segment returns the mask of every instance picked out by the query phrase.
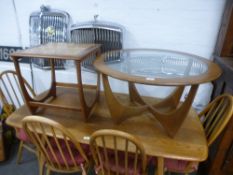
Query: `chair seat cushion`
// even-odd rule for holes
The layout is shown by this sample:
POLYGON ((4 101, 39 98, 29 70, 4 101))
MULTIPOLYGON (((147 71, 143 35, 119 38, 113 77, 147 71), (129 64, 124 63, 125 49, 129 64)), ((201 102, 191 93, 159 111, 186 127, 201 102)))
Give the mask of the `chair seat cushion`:
MULTIPOLYGON (((133 153, 128 153, 128 166, 127 170, 128 172, 126 173, 125 164, 125 152, 121 151, 118 151, 118 160, 119 165, 117 166, 115 159, 115 154, 113 150, 108 150, 108 157, 109 165, 106 161, 102 162, 102 166, 106 169, 108 169, 113 172, 117 172, 118 170, 119 174, 128 174, 131 175, 135 174, 137 175, 142 174, 142 160, 140 159, 139 158, 138 163, 136 169, 136 173, 134 173, 134 164, 135 154, 133 153)), ((96 172, 99 172, 101 168, 101 165, 99 165, 99 166, 95 168, 96 172)), ((103 159, 104 159, 104 151, 102 150, 100 151, 103 159)))
MULTIPOLYGON (((58 140, 60 144, 60 146, 64 155, 64 159, 62 155, 62 154, 59 149, 55 141, 55 139, 50 139, 50 142, 52 146, 53 151, 56 157, 56 159, 54 156, 48 145, 47 148, 48 154, 51 159, 52 162, 57 163, 57 160, 60 165, 65 166, 65 162, 67 162, 68 166, 74 166, 76 161, 76 164, 80 165, 85 163, 85 159, 81 156, 79 152, 76 148, 74 144, 72 142, 68 142, 75 160, 75 162, 73 162, 73 160, 71 156, 64 140, 60 139, 58 140)), ((86 155, 90 154, 90 152, 89 145, 85 144, 80 144, 82 148, 86 155)))
POLYGON ((198 163, 194 162, 187 161, 183 160, 169 159, 165 159, 164 164, 165 167, 168 171, 172 172, 183 173, 188 171, 189 172, 193 172, 197 170, 198 168, 198 163))
POLYGON ((25 142, 30 142, 30 140, 23 128, 16 128, 16 137, 20 140, 24 141, 25 142))

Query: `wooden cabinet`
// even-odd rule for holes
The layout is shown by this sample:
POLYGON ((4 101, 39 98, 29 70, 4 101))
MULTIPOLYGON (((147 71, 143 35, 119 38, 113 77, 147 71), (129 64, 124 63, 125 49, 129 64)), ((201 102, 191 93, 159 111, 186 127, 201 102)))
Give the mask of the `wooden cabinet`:
POLYGON ((4 141, 3 136, 3 131, 2 124, 0 121, 0 161, 6 160, 5 159, 5 153, 4 148, 4 144, 3 139, 4 141))
MULTIPOLYGON (((231 174, 233 175, 233 116, 232 118, 221 137, 218 143, 216 143, 215 147, 211 148, 212 149, 216 149, 212 154, 214 155, 210 155, 209 163, 209 167, 208 174, 213 175, 227 175, 231 174)), ((222 68, 223 72, 220 78, 214 82, 214 85, 213 98, 225 92, 233 94, 233 58, 229 57, 221 57, 215 56, 215 62, 222 68)))
MULTIPOLYGON (((227 0, 225 10, 223 16, 222 23, 220 29, 215 51, 214 61, 221 67, 223 72, 220 78, 213 82, 214 86, 214 90, 212 95, 212 99, 213 98, 225 92, 233 94, 233 0, 227 0)), ((205 174, 214 175, 233 175, 233 116, 229 123, 224 132, 218 141, 214 146, 210 148, 210 154, 208 162, 208 173, 205 174)))
POLYGON ((225 9, 222 20, 221 26, 219 32, 218 39, 216 45, 215 51, 215 55, 222 56, 222 57, 233 56, 233 0, 227 0, 225 7, 225 9))

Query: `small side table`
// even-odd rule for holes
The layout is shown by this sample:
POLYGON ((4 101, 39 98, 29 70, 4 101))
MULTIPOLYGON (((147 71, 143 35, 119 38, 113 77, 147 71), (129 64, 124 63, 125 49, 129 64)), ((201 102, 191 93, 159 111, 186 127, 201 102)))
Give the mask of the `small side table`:
POLYGON ((73 110, 80 111, 86 122, 89 117, 92 110, 98 98, 99 94, 99 90, 100 78, 99 73, 97 73, 97 80, 96 85, 88 85, 82 83, 81 68, 81 62, 91 55, 96 55, 97 57, 100 53, 100 44, 84 44, 62 43, 50 43, 45 45, 41 45, 37 47, 31 48, 24 50, 18 51, 11 54, 19 80, 20 85, 22 89, 22 92, 24 96, 26 104, 32 114, 35 114, 38 109, 42 107, 43 108, 53 108, 60 109, 73 110), (19 59, 23 57, 33 58, 37 59, 46 58, 50 59, 51 73, 51 84, 50 88, 47 93, 39 97, 32 98, 28 92, 23 82, 23 78, 21 72, 19 64, 19 59), (64 83, 56 81, 55 67, 54 62, 55 59, 66 60, 74 60, 76 68, 77 78, 77 84, 71 83, 64 83), (65 88, 76 88, 78 92, 77 101, 77 106, 70 106, 68 102, 64 101, 63 104, 53 104, 49 102, 55 98, 56 98, 56 90, 58 86, 65 88), (91 104, 87 104, 84 94, 84 89, 92 89, 96 90, 95 98, 91 104))

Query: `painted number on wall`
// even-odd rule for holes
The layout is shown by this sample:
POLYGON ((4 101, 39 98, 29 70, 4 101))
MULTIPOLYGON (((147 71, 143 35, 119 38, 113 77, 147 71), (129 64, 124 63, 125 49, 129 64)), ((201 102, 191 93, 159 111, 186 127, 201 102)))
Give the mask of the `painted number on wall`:
POLYGON ((10 56, 10 54, 18 50, 22 50, 22 48, 20 47, 12 47, 4 46, 0 46, 0 61, 11 61, 10 56))
MULTIPOLYGON (((22 50, 22 47, 18 47, 4 46, 0 46, 0 61, 9 61, 7 62, 11 61, 10 62, 12 61, 10 57, 10 54, 16 51, 21 50, 22 50)), ((23 59, 22 62, 28 62, 28 60, 23 59)))

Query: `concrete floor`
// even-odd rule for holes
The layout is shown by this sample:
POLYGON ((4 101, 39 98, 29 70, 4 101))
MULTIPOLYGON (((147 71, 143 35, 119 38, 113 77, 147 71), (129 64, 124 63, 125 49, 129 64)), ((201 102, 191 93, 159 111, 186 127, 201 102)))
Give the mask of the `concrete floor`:
POLYGON ((37 175, 38 173, 38 167, 37 160, 36 156, 27 151, 25 151, 23 152, 23 156, 22 163, 18 165, 16 162, 18 143, 16 143, 14 147, 13 145, 9 152, 9 155, 7 156, 7 160, 4 161, 0 163, 0 175, 37 175))
MULTIPOLYGON (((34 154, 24 149, 21 163, 19 164, 16 163, 17 157, 18 142, 16 142, 11 148, 9 152, 9 155, 6 161, 0 163, 0 175, 39 175, 38 163, 37 158, 34 154)), ((63 175, 63 173, 56 173, 52 172, 51 175, 63 175)), ((81 173, 73 173, 69 175, 76 175, 80 174, 81 175, 81 173)), ((45 172, 44 174, 46 174, 45 172)))

